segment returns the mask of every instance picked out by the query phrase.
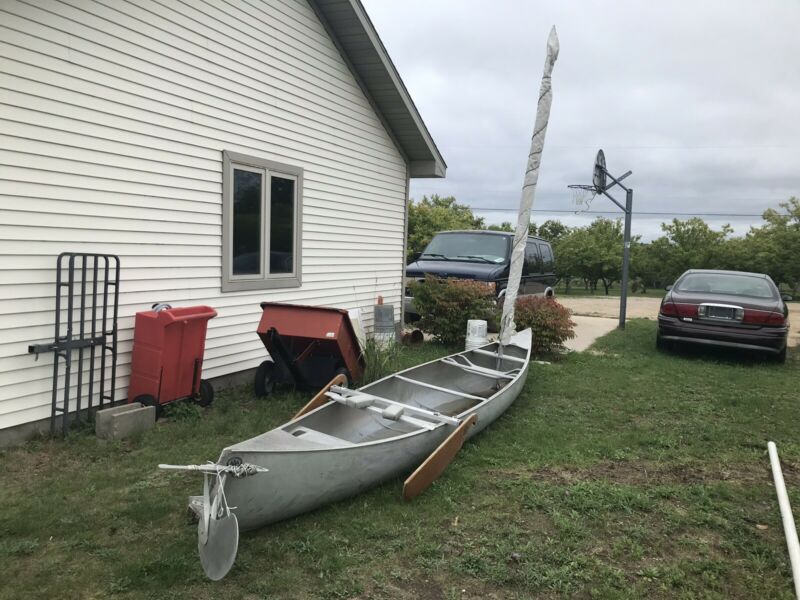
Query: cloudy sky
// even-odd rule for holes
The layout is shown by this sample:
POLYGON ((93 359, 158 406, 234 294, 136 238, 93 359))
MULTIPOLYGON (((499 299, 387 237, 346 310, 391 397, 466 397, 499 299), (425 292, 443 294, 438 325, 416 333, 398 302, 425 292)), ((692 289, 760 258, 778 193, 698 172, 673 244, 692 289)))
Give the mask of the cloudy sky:
MULTIPOLYGON (((704 1, 616 1, 611 2, 494 0, 362 0, 449 166, 446 180, 412 180, 412 197, 434 193, 450 195, 473 207, 507 208, 517 206, 534 118, 549 26, 556 24, 562 49, 553 76, 554 99, 536 198, 534 222, 556 217, 570 224, 588 223, 593 216, 541 212, 573 209, 568 183, 589 183, 596 149, 603 147, 611 173, 635 172, 627 181, 634 189, 634 210, 668 215, 634 215, 633 230, 649 239, 659 234, 659 223, 681 213, 757 214, 800 192, 800 0, 704 1)), ((715 227, 727 222, 743 233, 759 217, 706 217, 715 227)), ((481 212, 489 223, 515 219, 515 212, 481 212)), ((589 210, 615 210, 609 200, 597 197, 589 210)))

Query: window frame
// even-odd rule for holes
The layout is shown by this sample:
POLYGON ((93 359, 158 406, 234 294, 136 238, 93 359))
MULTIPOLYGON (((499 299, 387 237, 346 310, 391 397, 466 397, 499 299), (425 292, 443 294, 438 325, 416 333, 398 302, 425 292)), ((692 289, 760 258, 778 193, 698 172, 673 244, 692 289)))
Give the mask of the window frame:
POLYGON ((301 287, 302 282, 302 258, 301 254, 302 236, 303 174, 302 168, 229 151, 223 151, 222 233, 222 267, 221 292, 228 292, 301 287), (261 214, 261 258, 260 273, 256 275, 233 275, 233 175, 236 168, 247 171, 262 173, 261 214), (294 180, 293 251, 294 269, 292 273, 270 273, 271 198, 272 176, 294 180))

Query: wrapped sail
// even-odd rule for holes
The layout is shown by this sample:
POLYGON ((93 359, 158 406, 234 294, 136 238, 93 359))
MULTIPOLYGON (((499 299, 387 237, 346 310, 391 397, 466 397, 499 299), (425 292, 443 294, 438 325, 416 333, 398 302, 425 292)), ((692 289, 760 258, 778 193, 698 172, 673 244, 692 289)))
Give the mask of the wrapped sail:
POLYGON ((502 313, 500 335, 501 346, 508 344, 516 329, 514 321, 514 309, 519 287, 530 220, 530 215, 533 204, 552 100, 551 74, 560 49, 555 27, 550 32, 547 43, 547 52, 539 96, 537 112, 524 181, 511 258, 509 279, 502 313))

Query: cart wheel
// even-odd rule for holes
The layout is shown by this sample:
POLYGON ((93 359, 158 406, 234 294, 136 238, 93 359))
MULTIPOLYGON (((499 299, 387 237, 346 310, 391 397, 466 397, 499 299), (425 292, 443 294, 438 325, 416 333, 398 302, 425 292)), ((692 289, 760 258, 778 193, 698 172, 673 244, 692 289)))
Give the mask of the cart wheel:
POLYGON ((155 419, 158 420, 162 414, 163 407, 158 401, 155 397, 149 394, 138 395, 134 400, 134 402, 138 402, 145 406, 155 406, 155 419))
POLYGON ((214 396, 214 390, 211 384, 207 380, 201 379, 200 383, 199 396, 195 397, 195 401, 198 405, 203 407, 208 406, 213 402, 214 396))
POLYGON ((335 375, 340 375, 340 374, 344 376, 345 380, 342 385, 342 387, 349 387, 351 380, 349 372, 346 368, 342 367, 336 370, 335 375))
POLYGON ((266 360, 260 364, 256 372, 254 386, 256 397, 264 397, 272 393, 274 389, 276 380, 276 371, 274 361, 266 360))

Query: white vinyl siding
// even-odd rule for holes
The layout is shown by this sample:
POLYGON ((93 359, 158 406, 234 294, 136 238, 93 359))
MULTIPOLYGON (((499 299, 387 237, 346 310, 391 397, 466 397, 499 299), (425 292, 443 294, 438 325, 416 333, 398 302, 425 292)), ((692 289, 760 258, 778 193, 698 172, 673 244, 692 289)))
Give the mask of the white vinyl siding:
POLYGON ((118 254, 121 258, 119 363, 116 396, 126 398, 134 314, 159 301, 179 306, 208 304, 220 313, 209 325, 204 377, 211 378, 256 366, 267 355, 255 332, 263 300, 363 309, 369 327, 376 295, 394 304, 399 318, 407 176, 407 165, 306 0, 167 1, 163 0, 55 0, 40 4, 12 1, 0 3, 0 429, 49 417, 53 355, 28 356, 27 345, 52 341, 56 256, 63 251, 118 254), (301 288, 221 293, 223 149, 302 168, 301 288))

